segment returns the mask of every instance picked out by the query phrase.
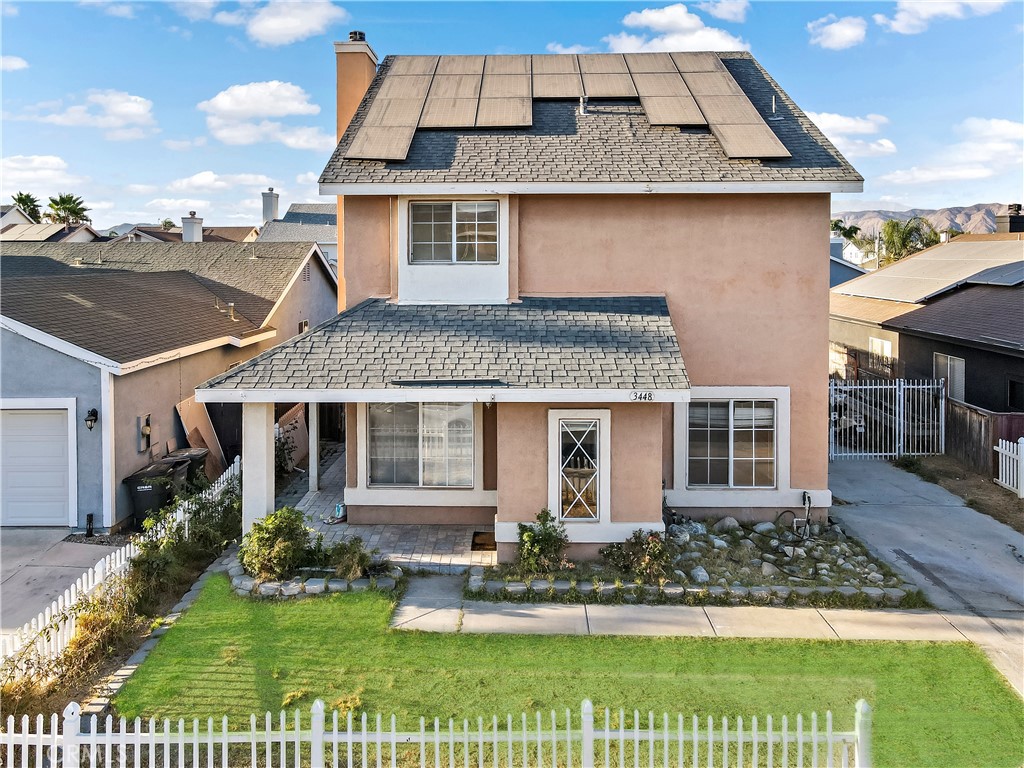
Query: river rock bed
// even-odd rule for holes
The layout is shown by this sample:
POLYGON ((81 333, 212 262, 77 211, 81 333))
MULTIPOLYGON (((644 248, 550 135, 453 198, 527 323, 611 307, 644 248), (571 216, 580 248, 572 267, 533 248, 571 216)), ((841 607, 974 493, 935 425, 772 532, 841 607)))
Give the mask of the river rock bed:
POLYGON ((392 567, 386 575, 351 580, 331 578, 330 573, 319 569, 303 569, 301 574, 290 579, 278 581, 262 581, 246 574, 236 556, 226 563, 226 570, 231 580, 232 589, 240 596, 247 597, 273 599, 300 598, 319 594, 339 592, 355 592, 373 590, 391 592, 397 589, 404 574, 401 568, 397 566, 392 567))

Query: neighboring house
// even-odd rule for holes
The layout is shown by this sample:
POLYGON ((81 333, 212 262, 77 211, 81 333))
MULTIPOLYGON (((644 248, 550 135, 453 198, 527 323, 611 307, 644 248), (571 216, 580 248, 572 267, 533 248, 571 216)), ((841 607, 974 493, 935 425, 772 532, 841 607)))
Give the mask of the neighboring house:
POLYGON ((18 205, 11 204, 0 205, 0 230, 11 224, 33 224, 35 223, 18 205))
POLYGON ((996 412, 1020 410, 1024 370, 1024 238, 1013 232, 987 235, 966 234, 903 259, 877 271, 831 289, 831 375, 852 379, 895 378, 946 379, 949 397, 996 412))
POLYGON ((845 238, 833 234, 830 240, 830 257, 841 259, 856 266, 862 266, 874 261, 874 256, 873 252, 863 249, 853 242, 845 238))
POLYGON ((91 226, 84 224, 66 226, 59 223, 45 223, 15 224, 5 225, 0 232, 0 242, 5 243, 19 242, 50 243, 62 242, 73 243, 84 243, 96 241, 107 241, 106 237, 100 235, 91 226))
POLYGON ((839 257, 834 256, 830 256, 829 267, 829 286, 833 287, 867 273, 867 270, 850 263, 839 257))
MULTIPOLYGON (((161 242, 170 243, 193 242, 225 242, 246 243, 255 241, 259 233, 259 228, 255 226, 223 227, 202 227, 203 219, 195 216, 195 212, 190 212, 189 216, 182 219, 182 227, 165 228, 160 226, 138 225, 122 235, 114 238, 112 242, 161 242)), ((304 242, 311 242, 314 238, 307 238, 304 242)))
POLYGON ((347 474, 344 495, 350 521, 358 523, 459 523, 494 527, 500 560, 513 556, 519 522, 531 522, 543 507, 565 522, 575 555, 585 555, 640 528, 662 529, 664 503, 691 516, 775 520, 783 511, 823 519, 831 503, 827 474, 827 234, 820 225, 830 211, 830 192, 861 192, 862 178, 748 53, 679 53, 388 57, 382 64, 358 33, 337 46, 339 145, 320 178, 320 194, 339 196, 339 317, 197 388, 200 402, 243 402, 244 527, 273 510, 273 415, 276 402, 347 403, 347 474), (764 238, 767 228, 787 233, 785 238, 764 238))
MULTIPOLYGON (((337 203, 296 203, 291 205, 283 218, 277 218, 277 195, 271 187, 269 193, 272 197, 271 208, 265 212, 266 219, 257 240, 261 242, 285 242, 316 241, 333 267, 337 270, 338 244, 337 217, 337 203)), ((268 193, 264 193, 264 199, 268 198, 268 193)))
MULTIPOLYGON (((98 529, 116 528, 132 514, 130 498, 121 481, 166 452, 167 444, 188 445, 174 407, 193 396, 195 385, 335 315, 337 280, 315 244, 168 244, 164 243, 44 244, 5 243, 0 263, 3 278, 0 301, 0 444, 3 460, 0 470, 0 524, 83 527, 90 513, 98 529), (84 418, 95 408, 95 428, 87 426, 84 418)), ((239 408, 220 410, 213 423, 240 424, 239 408)), ((226 460, 234 456, 225 444, 226 460)))

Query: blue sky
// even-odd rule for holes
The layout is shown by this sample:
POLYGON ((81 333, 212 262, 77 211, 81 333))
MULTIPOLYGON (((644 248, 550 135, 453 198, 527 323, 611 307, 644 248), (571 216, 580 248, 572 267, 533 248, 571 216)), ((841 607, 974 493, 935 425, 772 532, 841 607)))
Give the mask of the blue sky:
POLYGON ((315 180, 333 149, 334 99, 333 41, 345 39, 349 29, 362 29, 378 54, 748 49, 837 144, 866 178, 864 194, 835 199, 833 209, 932 207, 1024 199, 1024 5, 1020 2, 751 2, 744 0, 701 0, 684 3, 398 3, 271 0, 267 2, 2 2, 2 166, 0 189, 5 202, 19 189, 44 198, 67 190, 84 196, 97 226, 180 217, 193 208, 210 224, 259 224, 260 191, 271 185, 281 192, 281 205, 318 200, 315 180))

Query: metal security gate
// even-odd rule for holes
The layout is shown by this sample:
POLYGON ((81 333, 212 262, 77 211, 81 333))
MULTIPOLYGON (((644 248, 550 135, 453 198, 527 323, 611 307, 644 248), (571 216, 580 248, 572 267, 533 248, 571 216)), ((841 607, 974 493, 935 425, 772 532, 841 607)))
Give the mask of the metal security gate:
POLYGON ((830 421, 829 438, 829 460, 849 458, 871 458, 894 459, 906 455, 943 454, 945 437, 945 380, 905 380, 849 381, 834 379, 829 382, 830 421))

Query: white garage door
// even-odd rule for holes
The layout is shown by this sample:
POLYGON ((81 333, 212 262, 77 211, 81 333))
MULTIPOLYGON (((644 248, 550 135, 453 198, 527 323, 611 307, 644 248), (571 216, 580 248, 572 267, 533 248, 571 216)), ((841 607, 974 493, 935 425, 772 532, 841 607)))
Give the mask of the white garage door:
POLYGON ((0 417, 0 524, 11 526, 69 526, 69 514, 68 412, 64 410, 2 410, 0 417))

